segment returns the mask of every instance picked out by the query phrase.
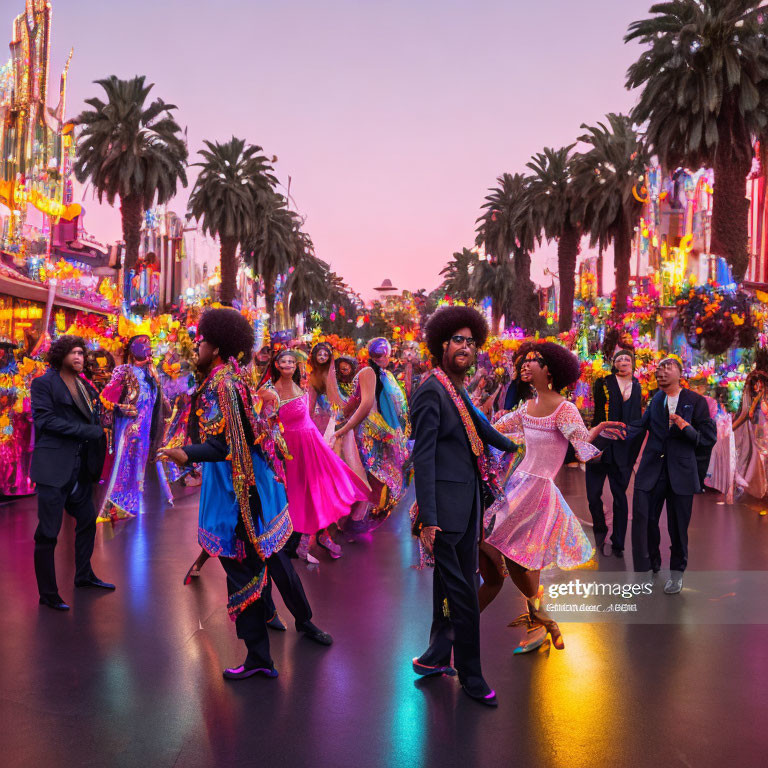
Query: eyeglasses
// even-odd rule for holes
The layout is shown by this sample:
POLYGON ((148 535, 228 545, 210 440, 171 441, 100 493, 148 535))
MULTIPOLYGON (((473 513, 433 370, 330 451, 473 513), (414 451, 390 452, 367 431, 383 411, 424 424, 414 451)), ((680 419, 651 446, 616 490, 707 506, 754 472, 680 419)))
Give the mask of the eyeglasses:
POLYGON ((457 345, 461 345, 465 343, 469 347, 476 347, 476 341, 473 337, 469 336, 465 336, 457 334, 451 337, 451 341, 457 345))

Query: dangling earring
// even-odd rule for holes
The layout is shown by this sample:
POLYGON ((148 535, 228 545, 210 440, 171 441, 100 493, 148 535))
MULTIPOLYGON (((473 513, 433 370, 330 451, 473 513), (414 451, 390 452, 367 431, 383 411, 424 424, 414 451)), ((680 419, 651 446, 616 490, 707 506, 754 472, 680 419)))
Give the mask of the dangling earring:
POLYGON ((548 384, 548 389, 551 390, 552 390, 553 386, 552 385, 552 381, 550 380, 548 384))

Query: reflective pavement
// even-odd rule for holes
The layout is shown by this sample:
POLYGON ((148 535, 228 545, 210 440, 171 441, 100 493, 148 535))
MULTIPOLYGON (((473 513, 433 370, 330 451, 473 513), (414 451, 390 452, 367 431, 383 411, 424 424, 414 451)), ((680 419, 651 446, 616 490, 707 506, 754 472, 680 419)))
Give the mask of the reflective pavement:
MULTIPOLYGON (((499 695, 500 708, 490 711, 463 696, 455 679, 415 680, 409 661, 427 645, 432 574, 411 568, 416 556, 403 507, 376 532, 344 546, 344 557, 334 563, 319 551, 320 566, 297 565, 313 607, 316 623, 336 638, 328 650, 296 635, 278 597, 277 602, 290 631, 270 634, 279 679, 227 682, 220 677, 223 667, 241 662, 245 653, 226 614, 224 573, 216 561, 207 563, 198 582, 184 587, 182 577, 196 555, 197 493, 192 491, 165 510, 150 491, 144 516, 99 528, 93 562, 98 577, 117 583, 115 594, 73 589, 73 521, 66 517, 57 553, 60 592, 73 609, 65 615, 38 606, 32 561, 35 502, 33 497, 0 506, 0 766, 111 766, 335 766, 373 768, 437 766, 542 768, 765 765, 768 737, 760 722, 768 701, 768 625, 749 623, 749 601, 766 601, 760 578, 740 580, 736 571, 764 571, 768 565, 768 518, 755 503, 726 506, 717 494, 697 498, 690 533, 690 581, 695 582, 694 570, 731 572, 707 600, 740 599, 747 612, 740 622, 709 612, 707 624, 698 624, 692 586, 675 598, 662 595, 663 570, 646 605, 659 607, 669 623, 560 619, 567 649, 512 657, 522 631, 505 626, 524 609, 510 583, 482 617, 484 674, 499 695)), ((582 472, 563 468, 558 482, 580 518, 588 519, 582 472)), ((629 558, 598 558, 598 572, 615 571, 616 581, 629 581, 629 558)), ((589 569, 566 575, 590 580, 589 569)))

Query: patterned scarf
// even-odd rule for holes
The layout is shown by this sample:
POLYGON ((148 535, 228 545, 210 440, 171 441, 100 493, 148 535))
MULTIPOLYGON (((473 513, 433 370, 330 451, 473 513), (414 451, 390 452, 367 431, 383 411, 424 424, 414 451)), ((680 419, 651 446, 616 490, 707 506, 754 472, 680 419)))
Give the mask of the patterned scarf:
POLYGON ((473 419, 467 407, 465 399, 457 392, 450 379, 444 371, 440 368, 434 368, 432 374, 445 389, 458 411, 473 453, 478 460, 485 456, 485 448, 479 436, 473 419))

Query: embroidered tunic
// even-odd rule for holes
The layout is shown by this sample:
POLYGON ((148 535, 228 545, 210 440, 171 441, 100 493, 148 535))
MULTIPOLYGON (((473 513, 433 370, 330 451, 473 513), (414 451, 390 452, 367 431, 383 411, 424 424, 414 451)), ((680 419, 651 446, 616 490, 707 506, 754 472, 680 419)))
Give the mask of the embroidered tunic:
MULTIPOLYGON (((194 444, 185 449, 191 462, 203 461, 198 537, 201 546, 209 555, 243 560, 250 545, 264 561, 284 546, 293 530, 288 510, 280 463, 277 456, 273 437, 266 422, 257 415, 248 378, 231 362, 215 368, 197 391, 190 421, 190 435, 194 444)), ((249 585, 229 598, 228 609, 232 620, 259 597, 266 582, 266 566, 249 585)))

